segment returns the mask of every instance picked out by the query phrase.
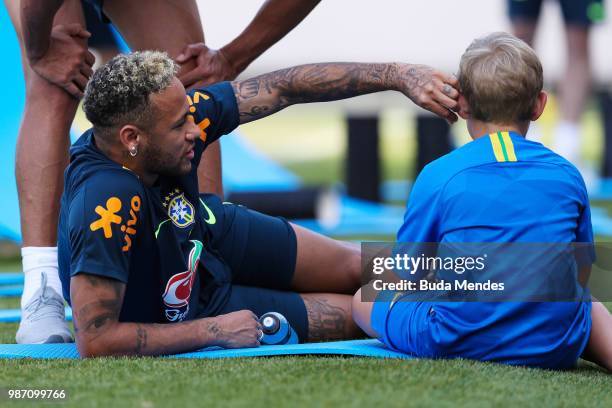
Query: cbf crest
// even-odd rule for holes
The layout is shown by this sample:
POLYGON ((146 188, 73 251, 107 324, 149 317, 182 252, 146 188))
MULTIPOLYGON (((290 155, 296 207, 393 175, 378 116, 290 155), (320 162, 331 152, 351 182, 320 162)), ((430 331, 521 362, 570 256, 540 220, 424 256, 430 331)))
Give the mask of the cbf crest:
POLYGON ((183 192, 179 189, 176 189, 165 196, 163 204, 167 211, 168 216, 174 225, 180 228, 184 228, 194 223, 195 219, 195 213, 194 206, 188 201, 183 192))

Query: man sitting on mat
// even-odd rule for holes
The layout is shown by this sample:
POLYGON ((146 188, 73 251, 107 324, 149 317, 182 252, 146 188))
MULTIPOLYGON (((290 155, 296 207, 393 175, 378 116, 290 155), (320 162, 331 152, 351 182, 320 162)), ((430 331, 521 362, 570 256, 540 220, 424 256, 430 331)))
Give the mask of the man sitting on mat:
POLYGON ((580 277, 588 276, 593 260, 593 236, 587 192, 581 175, 571 163, 540 144, 524 139, 531 121, 537 120, 543 112, 548 97, 542 92, 543 80, 542 66, 536 54, 526 43, 506 33, 495 33, 474 41, 462 56, 459 77, 461 95, 459 99, 460 115, 465 118, 473 141, 428 165, 418 177, 411 193, 404 222, 398 233, 398 241, 418 246, 436 242, 438 255, 441 247, 464 243, 534 243, 521 248, 534 252, 541 248, 553 249, 585 242, 588 248, 574 262, 572 258, 558 269, 543 261, 551 252, 534 253, 542 269, 535 277, 545 294, 556 287, 575 289, 581 295, 568 302, 553 297, 547 301, 525 301, 521 297, 535 287, 525 263, 530 254, 518 251, 519 244, 509 251, 504 260, 511 263, 512 279, 505 282, 506 286, 513 284, 520 289, 504 301, 468 301, 463 297, 455 301, 422 300, 425 292, 410 291, 370 302, 364 297, 374 286, 359 291, 353 299, 353 317, 363 330, 395 349, 421 357, 438 358, 465 358, 509 364, 554 368, 572 368, 581 356, 612 369, 612 317, 601 303, 591 302, 589 290, 577 285, 574 273, 582 266, 580 277), (570 272, 571 286, 562 286, 565 271, 570 272))
POLYGON ((256 316, 271 311, 283 313, 302 341, 355 338, 361 332, 351 319, 351 295, 360 286, 360 250, 354 246, 319 235, 278 218, 270 217, 221 200, 212 194, 199 195, 197 169, 204 148, 241 124, 262 118, 293 104, 336 100, 384 90, 399 90, 418 104, 451 121, 457 120, 451 109, 456 108, 456 79, 424 66, 394 63, 386 64, 329 63, 298 66, 242 81, 221 83, 187 93, 176 75, 177 65, 162 52, 139 52, 115 57, 93 74, 85 92, 84 111, 93 125, 71 148, 71 162, 65 174, 65 191, 62 198, 58 236, 60 274, 65 297, 72 306, 77 345, 82 356, 121 355, 155 355, 181 352, 214 345, 230 348, 259 346, 262 331, 256 316))

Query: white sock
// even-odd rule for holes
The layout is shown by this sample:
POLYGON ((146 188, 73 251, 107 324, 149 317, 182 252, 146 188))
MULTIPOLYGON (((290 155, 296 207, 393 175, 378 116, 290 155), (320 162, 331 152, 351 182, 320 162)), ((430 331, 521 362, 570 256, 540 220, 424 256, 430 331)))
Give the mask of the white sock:
POLYGON ((541 131, 538 126, 537 123, 531 123, 528 130, 526 137, 527 140, 530 140, 536 142, 542 143, 542 136, 541 131))
POLYGON ((35 293, 41 286, 41 273, 45 271, 47 278, 47 286, 55 290, 58 294, 62 295, 62 286, 59 277, 58 264, 57 247, 23 247, 21 250, 24 275, 24 288, 21 300, 22 309, 31 299, 35 293))
POLYGON ((580 129, 578 124, 576 123, 566 121, 562 121, 557 125, 554 137, 554 151, 574 164, 578 164, 580 157, 580 129))

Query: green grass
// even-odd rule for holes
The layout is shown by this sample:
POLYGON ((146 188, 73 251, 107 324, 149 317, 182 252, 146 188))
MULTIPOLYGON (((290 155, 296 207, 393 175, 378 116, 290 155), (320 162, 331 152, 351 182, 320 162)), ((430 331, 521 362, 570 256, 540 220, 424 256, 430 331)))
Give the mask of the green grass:
MULTIPOLYGON (((343 357, 293 356, 255 359, 193 360, 150 358, 106 358, 90 360, 0 360, 0 407, 33 406, 33 403, 7 401, 6 389, 65 389, 69 398, 57 405, 75 407, 143 407, 192 406, 196 401, 198 406, 266 407, 273 406, 310 407, 364 406, 419 407, 423 406, 450 407, 462 406, 479 407, 517 405, 523 406, 596 407, 612 407, 612 376, 588 362, 581 361, 577 370, 558 372, 460 360, 445 361, 421 360, 406 361, 343 357)), ((0 343, 13 343, 17 323, 0 323, 0 343)), ((19 298, 0 298, 0 309, 19 308, 19 298)))
MULTIPOLYGON (((83 361, 0 360, 0 383, 5 388, 15 387, 65 389, 68 395, 67 406, 139 407, 195 405, 200 406, 233 406, 256 407, 280 406, 398 406, 505 406, 511 403, 526 406, 606 407, 612 404, 610 376, 589 365, 570 372, 556 372, 503 366, 462 360, 450 361, 413 360, 409 361, 329 357, 285 357, 273 358, 225 360, 172 360, 147 358, 133 359, 103 359, 83 361)), ((20 404, 4 404, 8 407, 20 404)))
POLYGON ((12 272, 21 271, 22 266, 20 260, 8 259, 10 260, 0 259, 0 273, 3 272, 12 272))

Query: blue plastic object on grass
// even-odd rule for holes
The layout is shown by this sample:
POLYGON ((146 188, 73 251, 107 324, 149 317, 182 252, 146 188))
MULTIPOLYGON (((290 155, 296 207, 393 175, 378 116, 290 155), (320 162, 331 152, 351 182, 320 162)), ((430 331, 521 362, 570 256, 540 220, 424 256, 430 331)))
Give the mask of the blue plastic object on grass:
POLYGON ((263 329, 263 337, 261 341, 261 345, 271 345, 294 344, 298 344, 298 336, 287 320, 282 314, 275 312, 269 312, 262 315, 259 319, 263 329))
POLYGON ((323 225, 316 220, 291 220, 301 226, 323 234, 337 236, 347 236, 368 234, 371 235, 395 235, 403 221, 404 208, 369 202, 345 196, 341 196, 340 218, 338 224, 329 226, 323 225))
POLYGON ((0 72, 2 80, 3 96, 0 100, 0 137, 2 141, 2 149, 0 149, 0 197, 0 239, 7 239, 15 241, 20 241, 19 213, 14 171, 15 147, 19 128, 25 102, 25 86, 21 64, 21 56, 16 34, 11 23, 6 7, 0 7, 0 42, 2 46, 2 54, 3 62, 0 66, 0 72))
POLYGON ((0 297, 19 297, 22 295, 23 291, 23 285, 9 285, 3 286, 5 285, 1 286, 0 287, 0 297))
MULTIPOLYGON (((5 310, 0 310, 0 323, 8 323, 19 322, 21 319, 21 309, 7 309, 5 310)), ((67 307, 65 309, 66 320, 71 322, 72 318, 72 312, 71 308, 67 307)))
POLYGON ((222 168, 223 183, 226 193, 233 192, 289 191, 300 188, 301 182, 297 176, 261 153, 236 131, 221 138, 222 168))
POLYGON ((0 285, 12 285, 23 284, 24 278, 24 277, 23 273, 19 272, 8 272, 6 273, 0 273, 0 285))

